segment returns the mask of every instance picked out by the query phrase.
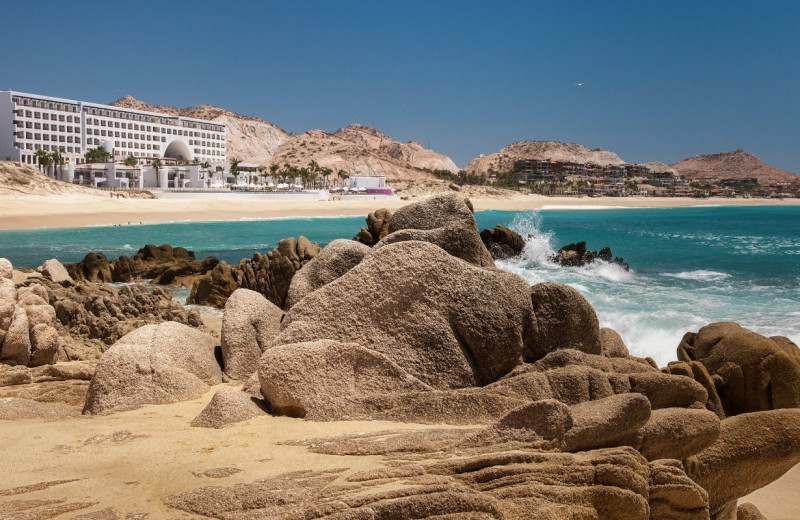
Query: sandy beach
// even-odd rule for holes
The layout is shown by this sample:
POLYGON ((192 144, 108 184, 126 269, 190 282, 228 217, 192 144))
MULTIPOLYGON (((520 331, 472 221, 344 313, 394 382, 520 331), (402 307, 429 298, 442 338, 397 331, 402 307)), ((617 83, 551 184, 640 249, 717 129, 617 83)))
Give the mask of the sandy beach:
MULTIPOLYGON (((8 197, 0 199, 0 226, 1 230, 59 227, 72 227, 192 221, 208 221, 310 216, 330 216, 363 215, 382 206, 393 211, 400 207, 420 200, 424 195, 415 196, 405 200, 315 201, 298 201, 246 200, 234 202, 227 200, 114 199, 102 197, 53 195, 41 196, 8 197)), ((477 211, 490 209, 519 211, 552 207, 627 207, 658 208, 715 205, 800 205, 800 199, 770 200, 764 199, 720 198, 698 199, 685 198, 609 197, 550 197, 534 195, 487 196, 486 192, 474 192, 463 190, 464 197, 469 197, 477 211)))
MULTIPOLYGON (((163 497, 205 486, 233 486, 271 477, 290 471, 319 471, 347 468, 335 484, 346 484, 346 477, 355 472, 386 467, 387 461, 379 456, 345 456, 314 453, 303 446, 286 445, 281 443, 353 433, 430 429, 438 426, 378 421, 316 422, 285 417, 258 417, 225 429, 194 428, 189 425, 218 389, 229 387, 220 384, 198 399, 169 405, 149 406, 104 417, 85 416, 48 421, 37 419, 1 421, 0 441, 4 447, 4 480, 0 490, 0 510, 21 500, 44 506, 50 501, 61 503, 56 507, 72 508, 83 513, 100 512, 112 507, 124 516, 148 513, 158 518, 198 518, 194 515, 164 506, 163 497)), ((769 520, 795 520, 800 510, 800 495, 796 491, 800 476, 800 466, 796 466, 780 479, 742 499, 738 503, 753 502, 769 520)))

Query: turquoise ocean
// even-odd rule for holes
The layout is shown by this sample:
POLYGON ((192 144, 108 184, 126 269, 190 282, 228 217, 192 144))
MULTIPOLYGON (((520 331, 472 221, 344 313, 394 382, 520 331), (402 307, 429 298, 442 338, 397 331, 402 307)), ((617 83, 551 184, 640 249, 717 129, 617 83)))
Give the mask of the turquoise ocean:
MULTIPOLYGON (((520 275, 532 284, 547 281, 566 283, 580 291, 594 306, 602 325, 617 329, 634 355, 654 357, 660 366, 675 358, 676 348, 683 334, 715 321, 735 321, 764 335, 784 335, 800 345, 800 206, 709 206, 688 208, 642 209, 601 207, 575 208, 552 207, 533 211, 483 211, 475 214, 479 230, 502 223, 530 238, 522 257, 497 263, 500 268, 520 275), (603 261, 584 268, 565 268, 550 263, 547 257, 564 244, 584 240, 592 251, 608 246, 632 266, 630 273, 603 261)), ((323 245, 337 238, 352 238, 364 223, 364 217, 325 217, 155 224, 57 229, 41 229, 0 232, 0 257, 6 257, 17 267, 35 267, 53 256, 64 262, 78 261, 89 251, 101 251, 108 256, 131 255, 146 243, 167 243, 193 250, 198 258, 211 254, 232 264, 257 252, 270 252, 283 237, 303 235, 323 245)))

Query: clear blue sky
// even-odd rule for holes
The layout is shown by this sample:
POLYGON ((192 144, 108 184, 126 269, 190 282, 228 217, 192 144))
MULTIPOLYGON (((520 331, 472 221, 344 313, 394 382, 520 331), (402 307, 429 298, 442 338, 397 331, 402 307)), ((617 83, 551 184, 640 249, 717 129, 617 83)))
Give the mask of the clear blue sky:
POLYGON ((4 21, 0 37, 0 88, 106 103, 128 94, 153 104, 180 106, 210 104, 266 119, 288 131, 301 132, 316 127, 330 132, 355 122, 368 124, 399 140, 416 140, 450 156, 461 167, 480 153, 489 154, 514 141, 553 139, 612 150, 631 163, 658 160, 673 162, 688 156, 744 148, 776 167, 800 173, 800 1, 529 1, 525 2, 415 1, 392 2, 364 1, 152 1, 121 2, 0 0, 4 21))

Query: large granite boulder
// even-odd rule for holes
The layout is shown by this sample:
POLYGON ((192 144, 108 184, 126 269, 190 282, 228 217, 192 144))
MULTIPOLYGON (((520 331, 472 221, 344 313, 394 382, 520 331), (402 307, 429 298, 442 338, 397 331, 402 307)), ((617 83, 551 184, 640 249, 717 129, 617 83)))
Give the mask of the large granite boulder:
POLYGON ((730 416, 744 413, 782 408, 800 408, 800 348, 785 337, 767 338, 733 323, 711 323, 696 333, 686 333, 678 349, 678 358, 685 362, 698 361, 703 364, 716 383, 716 388, 726 415, 730 416))
POLYGON ((330 339, 356 344, 382 353, 416 378, 436 388, 443 389, 482 385, 494 381, 514 368, 536 333, 527 283, 516 275, 477 267, 452 256, 440 248, 427 242, 410 241, 386 245, 373 250, 367 258, 338 279, 309 294, 288 311, 275 345, 330 339))
POLYGON ((448 193, 433 196, 417 203, 407 205, 397 210, 393 216, 388 228, 389 234, 374 247, 405 241, 425 241, 437 245, 452 255, 477 266, 494 268, 494 263, 491 256, 481 240, 473 214, 462 198, 455 194, 448 193))
POLYGON ((323 249, 292 277, 286 300, 286 306, 290 308, 308 294, 340 277, 356 265, 361 262, 370 250, 368 246, 353 240, 338 239, 331 242, 323 249))
POLYGON ((271 347, 274 337, 278 334, 281 320, 284 314, 282 310, 269 301, 262 294, 246 289, 236 289, 227 300, 224 311, 221 334, 221 347, 225 374, 232 380, 245 380, 257 371, 259 359, 264 351, 271 347))
POLYGON ((163 404, 196 398, 209 390, 210 385, 222 383, 222 372, 215 354, 217 342, 212 336, 187 326, 174 322, 166 322, 161 324, 142 327, 121 338, 100 358, 89 387, 84 410, 85 414, 104 415, 120 411, 135 409, 146 404, 163 404))
POLYGON ((565 284, 547 282, 534 285, 530 290, 531 299, 537 324, 538 333, 534 341, 526 352, 526 361, 534 361, 543 357, 550 352, 561 349, 575 349, 590 354, 602 354, 602 345, 598 318, 591 304, 576 290, 565 284))
POLYGON ((379 352, 351 343, 344 343, 328 340, 319 340, 305 343, 289 344, 274 347, 265 352, 260 361, 259 376, 262 394, 274 412, 295 417, 304 417, 317 420, 342 420, 365 417, 360 402, 365 396, 390 395, 405 392, 430 390, 429 386, 410 375, 387 356, 379 352))

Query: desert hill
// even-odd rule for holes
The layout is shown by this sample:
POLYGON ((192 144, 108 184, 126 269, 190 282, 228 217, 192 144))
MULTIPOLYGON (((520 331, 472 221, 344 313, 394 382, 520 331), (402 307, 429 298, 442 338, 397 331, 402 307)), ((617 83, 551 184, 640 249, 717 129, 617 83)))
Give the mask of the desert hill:
POLYGON ((202 105, 182 109, 166 106, 150 105, 129 95, 112 103, 116 106, 212 120, 225 124, 227 129, 227 154, 229 158, 236 157, 244 161, 266 165, 287 162, 294 165, 303 166, 314 160, 324 167, 328 167, 336 171, 343 168, 348 174, 373 175, 384 175, 391 180, 430 177, 417 169, 444 169, 456 172, 458 168, 449 157, 425 148, 414 140, 404 144, 370 127, 356 124, 329 134, 320 130, 310 130, 301 134, 291 134, 264 120, 254 117, 240 115, 217 107, 202 105))
POLYGON ((684 159, 671 165, 680 174, 691 179, 701 178, 718 180, 725 179, 757 178, 761 185, 784 182, 795 183, 800 182, 800 177, 793 173, 775 168, 765 163, 752 154, 742 150, 695 156, 684 159))
POLYGON ((613 152, 598 149, 592 150, 580 144, 574 143, 564 143, 556 141, 519 141, 509 145, 492 154, 480 156, 470 162, 466 168, 467 171, 478 173, 487 173, 489 169, 502 172, 513 170, 514 162, 519 160, 536 158, 554 161, 594 164, 601 166, 620 165, 625 162, 613 152))
POLYGON ((51 179, 31 166, 10 161, 0 161, 0 198, 15 198, 23 196, 36 196, 59 195, 103 197, 107 197, 106 193, 93 189, 51 179))

